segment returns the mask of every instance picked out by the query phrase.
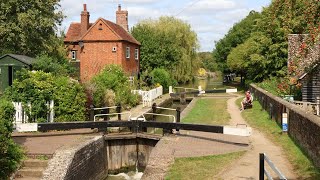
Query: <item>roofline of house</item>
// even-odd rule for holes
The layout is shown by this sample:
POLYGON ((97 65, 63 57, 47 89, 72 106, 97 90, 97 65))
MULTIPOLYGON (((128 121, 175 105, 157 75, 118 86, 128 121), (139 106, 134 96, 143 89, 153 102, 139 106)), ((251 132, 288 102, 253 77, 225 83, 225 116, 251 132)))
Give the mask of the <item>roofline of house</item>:
POLYGON ((64 43, 77 44, 81 41, 82 42, 88 43, 101 42, 126 42, 140 46, 142 45, 140 44, 138 44, 130 41, 124 40, 78 40, 76 41, 64 41, 64 43))

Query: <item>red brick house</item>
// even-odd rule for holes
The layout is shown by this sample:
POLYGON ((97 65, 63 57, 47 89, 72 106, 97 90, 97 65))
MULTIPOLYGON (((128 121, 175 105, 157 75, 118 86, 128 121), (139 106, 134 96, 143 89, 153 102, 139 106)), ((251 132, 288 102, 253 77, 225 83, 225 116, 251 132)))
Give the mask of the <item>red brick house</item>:
POLYGON ((80 80, 83 82, 90 80, 93 76, 100 72, 107 64, 118 64, 130 75, 136 75, 139 71, 140 44, 128 31, 128 11, 122 9, 120 4, 116 13, 116 24, 103 18, 97 19, 94 23, 90 23, 89 20, 90 15, 86 8, 86 4, 84 4, 84 9, 81 13, 81 23, 71 23, 67 32, 64 42, 68 48, 69 54, 69 58, 73 61, 80 63, 80 80))

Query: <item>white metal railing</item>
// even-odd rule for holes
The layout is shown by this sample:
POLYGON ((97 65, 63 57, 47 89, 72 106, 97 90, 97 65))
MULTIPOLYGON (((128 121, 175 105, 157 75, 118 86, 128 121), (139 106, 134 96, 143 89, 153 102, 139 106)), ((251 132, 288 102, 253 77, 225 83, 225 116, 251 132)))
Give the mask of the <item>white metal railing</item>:
POLYGON ((260 161, 259 164, 259 180, 264 180, 264 175, 266 175, 268 180, 273 180, 273 179, 269 171, 264 167, 265 163, 263 162, 267 162, 267 163, 273 172, 275 172, 280 180, 287 180, 287 179, 284 175, 274 164, 267 156, 265 153, 260 153, 259 156, 260 161))
POLYGON ((154 89, 148 90, 150 91, 136 90, 132 90, 132 93, 141 95, 142 97, 143 107, 150 106, 151 106, 153 100, 154 100, 162 95, 163 95, 163 87, 161 86, 159 87, 158 87, 154 89))
POLYGON ((320 114, 320 105, 319 101, 318 103, 307 102, 301 101, 295 101, 291 102, 295 104, 296 105, 297 105, 305 110, 313 113, 314 114, 319 116, 320 114))
POLYGON ((98 114, 94 115, 94 123, 96 121, 96 117, 107 116, 113 115, 117 115, 122 114, 120 115, 125 114, 129 114, 128 121, 130 121, 132 113, 131 115, 131 112, 123 112, 121 113, 116 113, 102 114, 98 114))

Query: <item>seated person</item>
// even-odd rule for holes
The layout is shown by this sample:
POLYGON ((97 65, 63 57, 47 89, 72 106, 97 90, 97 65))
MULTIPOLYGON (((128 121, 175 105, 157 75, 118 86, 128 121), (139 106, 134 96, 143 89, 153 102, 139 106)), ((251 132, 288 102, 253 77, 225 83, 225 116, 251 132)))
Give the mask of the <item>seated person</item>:
POLYGON ((250 105, 251 107, 252 105, 253 97, 252 96, 250 92, 251 91, 246 91, 245 96, 245 97, 241 103, 241 109, 239 110, 244 110, 246 106, 250 105))

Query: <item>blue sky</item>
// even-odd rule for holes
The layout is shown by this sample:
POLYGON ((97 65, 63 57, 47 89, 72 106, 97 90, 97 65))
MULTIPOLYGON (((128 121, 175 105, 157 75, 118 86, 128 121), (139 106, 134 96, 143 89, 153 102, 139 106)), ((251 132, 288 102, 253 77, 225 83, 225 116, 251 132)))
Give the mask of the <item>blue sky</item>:
POLYGON ((94 22, 97 18, 101 17, 115 22, 115 13, 118 4, 122 4, 122 9, 128 10, 129 14, 129 28, 133 27, 138 22, 144 19, 151 18, 155 19, 163 15, 167 15, 174 16, 183 20, 190 24, 193 30, 197 33, 200 46, 200 51, 211 51, 214 47, 214 42, 219 40, 226 34, 233 24, 239 21, 247 15, 252 10, 261 11, 262 8, 270 4, 271 0, 172 0, 102 0, 61 0, 60 4, 63 12, 67 17, 64 20, 61 29, 66 31, 71 22, 80 22, 80 14, 83 8, 83 4, 87 3, 87 8, 90 13, 90 22, 94 22))

